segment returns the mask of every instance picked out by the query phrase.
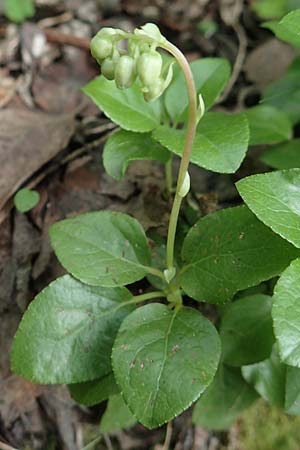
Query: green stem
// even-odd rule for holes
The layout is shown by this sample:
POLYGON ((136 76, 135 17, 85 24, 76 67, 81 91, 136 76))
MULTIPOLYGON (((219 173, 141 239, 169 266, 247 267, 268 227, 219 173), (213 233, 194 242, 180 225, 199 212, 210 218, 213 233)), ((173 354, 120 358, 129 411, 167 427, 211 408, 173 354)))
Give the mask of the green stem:
POLYGON ((171 154, 170 157, 166 164, 165 163, 165 168, 166 186, 166 190, 168 199, 170 198, 172 191, 173 180, 172 179, 172 167, 173 157, 171 154))
POLYGON ((188 93, 189 103, 188 118, 186 134, 186 138, 179 170, 177 183, 176 192, 171 212, 168 231, 167 246, 167 255, 166 260, 167 268, 170 269, 174 266, 174 248, 177 225, 179 213, 183 197, 179 196, 179 191, 185 178, 188 169, 192 147, 196 131, 197 123, 197 94, 193 77, 189 64, 181 51, 171 43, 166 44, 161 46, 175 57, 183 72, 185 77, 188 93))
POLYGON ((133 299, 128 302, 126 302, 127 304, 132 303, 137 303, 145 301, 150 299, 162 297, 166 298, 166 294, 162 291, 155 291, 151 292, 139 295, 133 297, 133 299))

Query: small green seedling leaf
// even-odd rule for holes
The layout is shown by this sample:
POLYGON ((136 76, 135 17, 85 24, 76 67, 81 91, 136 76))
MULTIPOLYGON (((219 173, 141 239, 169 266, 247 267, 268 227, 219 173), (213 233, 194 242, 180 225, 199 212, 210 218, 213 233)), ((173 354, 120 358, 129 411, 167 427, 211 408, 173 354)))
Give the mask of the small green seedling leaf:
POLYGON ((123 213, 107 211, 100 211, 85 214, 58 222, 51 227, 50 232, 51 242, 55 252, 62 265, 75 277, 87 284, 103 286, 115 286, 128 284, 144 277, 148 271, 146 266, 150 264, 150 254, 144 230, 137 220, 123 213))
POLYGON ((130 89, 122 90, 118 89, 114 81, 110 81, 101 76, 89 82, 83 89, 83 92, 88 95, 105 114, 117 124, 126 130, 138 132, 149 132, 158 126, 160 122, 160 116, 161 110, 159 101, 146 103, 137 83, 134 83, 130 89))
POLYGON ((33 16, 35 12, 35 9, 33 0, 4 0, 4 13, 8 19, 14 22, 20 23, 27 19, 33 16))
POLYGON ((272 352, 269 358, 261 362, 252 365, 244 366, 242 369, 242 373, 247 382, 253 385, 256 390, 260 395, 263 398, 272 405, 282 407, 284 407, 285 395, 286 369, 287 366, 281 363, 279 357, 276 344, 274 346, 272 352))
POLYGON ((120 180, 124 177, 127 168, 131 162, 139 160, 154 160, 166 163, 170 157, 170 152, 153 139, 150 134, 133 133, 129 131, 121 130, 113 134, 106 142, 103 154, 103 162, 106 172, 115 179, 120 180))
MULTIPOLYGON (((195 138, 192 150, 191 161, 201 167, 220 173, 234 173, 239 167, 245 156, 248 147, 249 137, 249 131, 248 122, 245 114, 234 115, 230 115, 218 112, 219 113, 207 113, 200 121, 195 138)), ((153 137, 157 140, 165 147, 177 155, 181 156, 185 140, 186 130, 182 129, 176 129, 165 126, 161 126, 153 131, 153 137)))
POLYGON ((119 393, 119 389, 115 381, 112 371, 98 379, 81 383, 77 383, 68 385, 69 390, 72 397, 75 401, 86 406, 92 406, 98 404, 107 399, 111 396, 119 393))
POLYGON ((229 305, 226 310, 221 322, 220 333, 222 344, 223 361, 227 364, 238 367, 258 362, 268 358, 271 352, 274 341, 274 336, 272 326, 272 320, 271 313, 272 301, 271 297, 261 294, 242 298, 229 305))
POLYGON ((29 211, 35 207, 38 203, 40 199, 40 195, 37 191, 24 188, 25 189, 21 189, 15 194, 14 198, 14 202, 16 209, 20 212, 25 213, 29 211))
POLYGON ((292 126, 290 121, 286 114, 270 106, 264 105, 256 106, 247 110, 246 113, 250 129, 250 145, 254 145, 273 144, 287 140, 292 137, 292 126))
POLYGON ((276 338, 278 342, 280 355, 283 361, 288 364, 293 366, 300 367, 300 354, 299 350, 300 346, 300 296, 299 292, 300 280, 300 259, 296 259, 283 273, 276 286, 274 292, 274 299, 272 311, 272 315, 274 324, 274 330, 276 338))
POLYGON ((224 209, 200 219, 187 235, 182 248, 182 257, 185 264, 181 271, 180 279, 185 292, 196 300, 214 303, 222 303, 230 299, 238 291, 254 286, 279 274, 286 268, 293 259, 299 255, 299 251, 275 234, 260 222, 248 208, 243 206, 232 208, 224 209))
POLYGON ((225 430, 229 428, 243 411, 247 408, 257 399, 257 395, 253 388, 242 378, 240 369, 235 368, 231 368, 221 365, 218 370, 216 375, 213 381, 198 401, 195 406, 193 413, 193 423, 204 428, 218 430, 225 430))
POLYGON ((261 155, 260 160, 271 167, 277 169, 285 169, 300 168, 300 139, 294 139, 289 142, 283 143, 269 148, 261 155))
POLYGON ((195 309, 184 307, 173 311, 163 304, 151 304, 139 308, 123 322, 114 345, 112 357, 114 372, 126 403, 139 421, 149 428, 155 428, 170 420, 186 409, 195 401, 211 382, 216 372, 220 356, 220 341, 214 326, 195 309))
MULTIPOLYGON (((224 88, 230 76, 231 69, 228 61, 221 58, 203 58, 192 62, 190 66, 194 77, 196 89, 198 94, 202 94, 205 105, 207 110, 210 109, 224 88)), ((187 118, 188 99, 187 90, 183 74, 179 67, 180 66, 175 66, 174 71, 173 80, 165 95, 165 105, 168 113, 171 119, 176 122, 182 122, 187 118)))
POLYGON ((257 217, 275 232, 299 248, 300 242, 300 169, 292 169, 288 170, 280 171, 255 175, 242 179, 236 185, 239 192, 246 204, 254 213, 257 217))
POLYGON ((12 351, 12 368, 14 372, 28 379, 38 383, 64 383, 69 384, 96 379, 104 376, 111 371, 111 349, 120 324, 126 315, 132 311, 132 307, 125 303, 133 297, 126 288, 114 288, 92 287, 83 284, 66 274, 52 283, 37 295, 24 315, 14 340, 12 351))
POLYGON ((125 403, 121 395, 113 395, 109 400, 107 407, 102 417, 100 425, 100 431, 103 433, 111 433, 123 430, 124 429, 129 428, 134 425, 137 421, 130 411, 128 407, 125 403))

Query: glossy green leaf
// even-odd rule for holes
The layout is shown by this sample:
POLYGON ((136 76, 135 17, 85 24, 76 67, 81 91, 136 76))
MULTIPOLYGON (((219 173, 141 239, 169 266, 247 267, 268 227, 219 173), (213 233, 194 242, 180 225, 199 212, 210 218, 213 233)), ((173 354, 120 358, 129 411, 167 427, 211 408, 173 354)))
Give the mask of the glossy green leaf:
POLYGON ((273 350, 269 358, 261 362, 252 365, 244 366, 242 370, 243 375, 247 382, 253 385, 256 390, 266 401, 275 406, 284 407, 285 397, 286 366, 280 362, 276 346, 274 344, 273 350))
POLYGON ((92 406, 98 404, 107 399, 111 396, 119 393, 119 389, 115 381, 113 373, 109 372, 108 374, 98 379, 81 383, 77 383, 68 385, 69 390, 72 397, 75 401, 86 406, 92 406))
POLYGON ((285 42, 286 42, 295 47, 298 47, 299 45, 300 40, 298 36, 287 28, 279 21, 267 21, 269 22, 264 22, 262 25, 263 27, 269 29, 275 34, 277 38, 285 42))
POLYGON ((127 168, 131 162, 139 160, 156 160, 166 164, 170 157, 170 152, 153 139, 150 134, 135 133, 123 130, 118 131, 108 138, 104 147, 103 157, 103 161, 106 172, 115 179, 120 180, 124 177, 127 168))
POLYGON ((110 286, 125 285, 143 278, 148 271, 146 266, 150 263, 150 253, 144 231, 139 223, 131 216, 118 212, 102 211, 89 213, 55 223, 50 230, 51 243, 60 262, 73 276, 86 283, 91 285, 110 286))
POLYGON ((300 415, 300 369, 298 368, 287 366, 286 377, 285 401, 285 410, 288 414, 295 415, 300 415))
POLYGON ((131 88, 122 90, 118 89, 114 81, 110 81, 101 76, 88 83, 83 90, 110 119, 126 130, 138 132, 146 132, 150 131, 158 126, 160 122, 160 105, 159 100, 154 102, 149 103, 145 102, 139 86, 136 82, 131 88))
POLYGON ((214 303, 221 303, 230 299, 236 292, 258 284, 275 276, 282 272, 294 258, 299 255, 299 251, 275 234, 261 223, 245 206, 222 210, 206 216, 198 221, 185 238, 182 250, 182 257, 185 264, 181 271, 180 279, 184 291, 194 299, 214 303))
MULTIPOLYGON (((198 127, 191 155, 191 161, 196 164, 209 170, 222 173, 233 173, 237 170, 244 158, 248 147, 249 135, 248 121, 245 114, 233 115, 217 112, 219 113, 207 113, 201 120, 198 127)), ((185 141, 186 130, 170 128, 166 126, 161 126, 153 131, 153 137, 161 143, 165 147, 181 157, 185 141)))
POLYGON ((35 12, 34 1, 32 0, 4 0, 4 13, 8 19, 14 22, 19 23, 33 16, 35 12))
POLYGON ((238 367, 258 362, 268 358, 271 352, 274 341, 271 313, 272 299, 268 296, 260 294, 249 297, 245 297, 238 300, 228 306, 221 322, 220 333, 222 344, 223 361, 230 365, 238 367))
POLYGON ((133 297, 126 288, 103 288, 84 285, 67 274, 52 283, 37 295, 24 315, 14 340, 12 352, 12 367, 13 371, 29 380, 40 383, 64 383, 69 384, 91 380, 102 377, 111 371, 111 350, 116 334, 123 319, 133 309, 125 303, 133 297))
POLYGON ((260 160, 271 167, 277 169, 283 169, 300 168, 300 139, 294 139, 289 142, 283 143, 269 148, 261 155, 260 160))
POLYGON ((278 171, 269 173, 254 175, 240 180, 236 185, 239 192, 246 204, 260 220, 285 239, 292 243, 297 247, 300 247, 300 169, 289 169, 291 170, 278 171))
POLYGON ((151 304, 139 308, 123 322, 116 339, 112 354, 113 368, 117 383, 119 384, 125 401, 138 420, 149 428, 155 428, 170 420, 186 409, 195 401, 211 382, 217 369, 220 355, 220 341, 214 326, 196 310, 191 308, 183 307, 174 311, 162 304, 151 304))
POLYGON ((119 431, 123 429, 128 428, 134 425, 137 421, 128 408, 123 399, 121 395, 115 395, 110 398, 105 412, 102 417, 100 425, 100 431, 103 433, 110 433, 119 431))
POLYGON ((14 198, 14 202, 16 209, 20 212, 24 213, 29 211, 37 205, 40 199, 40 195, 37 191, 24 188, 25 189, 21 189, 15 194, 14 198))
POLYGON ((264 92, 264 95, 262 100, 263 104, 272 106, 283 112, 287 114, 293 124, 297 123, 300 119, 300 69, 298 68, 292 71, 288 71, 286 75, 277 81, 268 86, 264 92))
POLYGON ((299 9, 292 11, 281 19, 280 24, 282 26, 290 33, 294 35, 294 36, 298 38, 298 44, 300 44, 300 9, 299 9))
POLYGON ((195 406, 193 413, 193 423, 202 427, 209 429, 224 430, 229 428, 243 411, 247 408, 257 399, 257 395, 253 388, 242 378, 240 369, 235 368, 231 368, 221 365, 218 370, 216 375, 213 381, 198 401, 195 406))
MULTIPOLYGON (((226 59, 218 58, 202 58, 191 63, 190 66, 194 77, 197 93, 202 95, 205 104, 206 110, 210 109, 224 88, 230 76, 231 69, 229 63, 226 59)), ((175 122, 184 121, 187 115, 188 99, 186 84, 182 70, 177 65, 174 70, 173 80, 165 95, 165 104, 168 114, 175 122)))
POLYGON ((272 144, 284 141, 290 139, 292 135, 292 128, 291 123, 286 114, 270 106, 264 105, 249 108, 246 113, 249 124, 250 130, 250 145, 272 144))
POLYGON ((272 311, 272 315, 274 324, 274 329, 275 335, 278 341, 280 355, 283 361, 290 365, 300 367, 300 259, 297 259, 284 271, 277 284, 274 291, 274 299, 272 311))

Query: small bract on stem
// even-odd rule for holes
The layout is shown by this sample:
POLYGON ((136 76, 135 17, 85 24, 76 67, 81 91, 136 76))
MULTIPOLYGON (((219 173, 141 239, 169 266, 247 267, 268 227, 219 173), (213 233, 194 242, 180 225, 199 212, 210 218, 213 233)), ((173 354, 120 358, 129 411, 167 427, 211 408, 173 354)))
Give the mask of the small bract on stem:
MULTIPOLYGON (((162 57, 157 50, 158 46, 165 50, 173 56, 183 71, 187 87, 189 103, 185 143, 178 175, 176 190, 170 217, 167 241, 165 278, 168 284, 176 275, 176 270, 174 264, 174 252, 175 238, 179 213, 182 201, 189 191, 189 181, 188 168, 197 125, 204 112, 204 103, 200 96, 200 114, 197 108, 197 94, 192 72, 189 64, 182 52, 165 38, 161 34, 157 26, 153 24, 147 24, 139 29, 135 30, 134 34, 127 33, 117 30, 113 34, 110 29, 106 32, 104 27, 92 41, 92 54, 102 66, 102 74, 109 79, 115 79, 117 87, 121 89, 130 88, 138 75, 141 85, 141 90, 146 101, 152 101, 161 96, 171 82, 173 73, 173 63, 168 63, 167 74, 165 79, 161 76, 164 71, 162 57), (117 42, 123 39, 128 39, 128 54, 117 57, 117 42), (114 69, 114 78, 112 75, 114 69)), ((171 191, 171 161, 167 166, 166 172, 167 178, 167 191, 171 191)))

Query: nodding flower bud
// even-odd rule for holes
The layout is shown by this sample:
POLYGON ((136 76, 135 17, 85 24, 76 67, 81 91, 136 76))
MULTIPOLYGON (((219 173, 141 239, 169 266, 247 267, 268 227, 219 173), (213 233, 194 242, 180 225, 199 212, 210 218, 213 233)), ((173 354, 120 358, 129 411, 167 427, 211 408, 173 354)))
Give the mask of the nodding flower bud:
POLYGON ((143 86, 141 90, 142 90, 144 97, 144 99, 148 102, 154 101, 156 99, 166 90, 172 80, 173 72, 173 62, 169 65, 167 74, 165 80, 161 77, 156 80, 155 82, 150 85, 146 86, 143 86))
POLYGON ((119 89, 126 89, 130 87, 134 81, 136 76, 135 66, 135 62, 133 58, 132 57, 127 55, 122 55, 117 62, 115 70, 115 78, 116 84, 119 89))
POLYGON ((115 76, 115 67, 116 65, 114 59, 110 57, 107 57, 102 63, 101 68, 101 72, 104 77, 109 80, 114 80, 115 76))
POLYGON ((111 55, 113 50, 113 45, 111 40, 107 37, 101 37, 100 33, 98 33, 91 41, 91 53, 92 55, 97 61, 100 64, 103 60, 111 55))
POLYGON ((142 88, 143 95, 145 100, 148 102, 154 101, 156 99, 161 95, 164 90, 164 81, 160 78, 150 85, 146 87, 142 88))
POLYGON ((158 80, 161 74, 163 61, 161 56, 159 52, 155 51, 151 51, 143 53, 139 57, 137 63, 137 69, 139 77, 141 81, 144 86, 150 86, 158 80))

